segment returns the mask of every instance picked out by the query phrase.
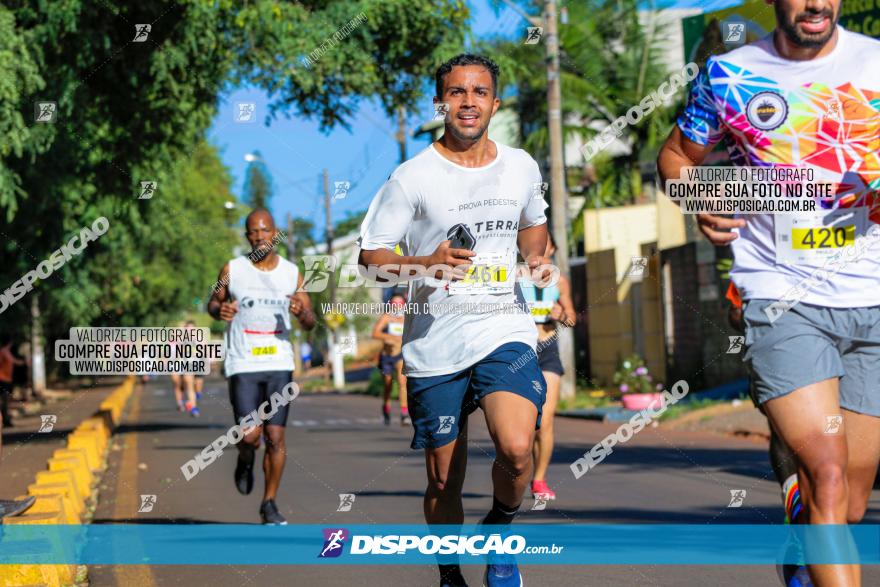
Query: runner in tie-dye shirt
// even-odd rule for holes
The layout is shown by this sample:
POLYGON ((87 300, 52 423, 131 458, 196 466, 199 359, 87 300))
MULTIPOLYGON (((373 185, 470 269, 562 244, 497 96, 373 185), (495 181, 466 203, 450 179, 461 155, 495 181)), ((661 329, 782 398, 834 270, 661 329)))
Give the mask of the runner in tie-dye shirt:
MULTIPOLYGON (((880 212, 871 209, 880 181, 880 42, 838 27, 841 0, 778 0, 774 3, 778 24, 771 36, 709 60, 693 85, 687 106, 660 153, 657 166, 663 181, 680 178, 682 167, 699 165, 722 139, 726 142, 732 162, 738 166, 810 169, 816 181, 833 185, 834 201, 821 202, 814 213, 754 215, 731 218, 705 214, 696 217, 701 231, 716 246, 731 244, 735 256, 731 277, 742 292, 747 352, 743 358, 751 374, 756 394, 775 431, 795 453, 799 472, 787 483, 787 513, 799 523, 838 524, 859 522, 864 513, 880 459, 880 246, 875 238, 880 212), (779 300, 791 300, 793 290, 797 301, 779 308, 779 300)), ((860 567, 853 565, 810 565, 807 570, 789 565, 784 579, 788 585, 861 585, 860 567)))

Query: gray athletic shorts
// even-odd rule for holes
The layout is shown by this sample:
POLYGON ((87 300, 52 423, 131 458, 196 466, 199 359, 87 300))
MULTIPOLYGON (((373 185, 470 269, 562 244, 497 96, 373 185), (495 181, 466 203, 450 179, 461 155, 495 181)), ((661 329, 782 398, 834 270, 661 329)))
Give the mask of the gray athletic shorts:
POLYGON ((760 403, 782 396, 807 385, 831 378, 839 377, 840 406, 850 411, 880 417, 880 306, 849 308, 834 308, 798 303, 772 323, 763 311, 773 300, 752 299, 744 302, 745 343, 746 351, 743 359, 752 377, 755 395, 760 403))

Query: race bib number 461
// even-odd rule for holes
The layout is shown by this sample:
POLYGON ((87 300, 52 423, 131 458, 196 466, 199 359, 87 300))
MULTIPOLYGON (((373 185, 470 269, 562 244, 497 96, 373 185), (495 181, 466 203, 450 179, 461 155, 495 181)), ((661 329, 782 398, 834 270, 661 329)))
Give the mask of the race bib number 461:
POLYGON ((513 291, 515 274, 515 268, 512 255, 508 253, 489 253, 475 256, 471 258, 472 265, 468 269, 464 279, 449 282, 449 295, 472 294, 490 294, 507 293, 513 291))

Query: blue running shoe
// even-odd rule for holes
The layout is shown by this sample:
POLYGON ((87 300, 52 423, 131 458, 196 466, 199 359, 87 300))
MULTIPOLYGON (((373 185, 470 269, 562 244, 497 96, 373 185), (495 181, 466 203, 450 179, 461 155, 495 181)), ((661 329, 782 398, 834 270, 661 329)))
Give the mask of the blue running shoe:
POLYGON ((193 407, 190 412, 191 416, 194 417, 198 417, 200 416, 200 412, 198 408, 197 407, 193 407))
POLYGON ((487 565, 486 571, 484 577, 484 587, 522 587, 523 581, 515 561, 510 556, 509 560, 505 560, 505 564, 491 563, 487 565))
POLYGON ((784 565, 783 578, 786 587, 812 587, 812 583, 806 567, 802 565, 784 565))

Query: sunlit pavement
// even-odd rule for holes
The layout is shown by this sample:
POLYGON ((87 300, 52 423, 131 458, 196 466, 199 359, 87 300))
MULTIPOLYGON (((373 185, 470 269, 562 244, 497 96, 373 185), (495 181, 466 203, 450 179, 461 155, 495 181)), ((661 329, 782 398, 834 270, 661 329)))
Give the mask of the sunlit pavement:
MULTIPOLYGON (((518 522, 547 524, 610 523, 779 524, 782 519, 779 491, 768 463, 765 445, 751 440, 648 428, 611 454, 597 468, 576 480, 567 465, 615 429, 617 425, 560 418, 557 422, 557 447, 547 481, 559 497, 542 511, 529 511, 533 503, 528 495, 518 522), (731 490, 747 490, 743 506, 729 509, 731 490)), ((288 463, 277 502, 290 524, 367 524, 422 523, 421 502, 425 479, 422 453, 409 450, 410 429, 380 424, 380 401, 368 396, 330 394, 302 395, 293 402, 287 433, 288 463), (356 494, 351 512, 337 512, 340 493, 356 494)), ((232 480, 236 451, 231 450, 187 483, 179 467, 233 424, 225 382, 217 377, 208 379, 199 420, 177 412, 168 378, 158 378, 135 393, 115 442, 94 523, 258 523, 263 473, 257 469, 254 493, 245 497, 236 492, 232 480), (157 495, 153 512, 137 513, 142 493, 157 495)), ((91 566, 91 585, 209 585, 262 586, 317 585, 438 585, 436 569, 431 566, 206 566, 193 559, 193 566, 91 566)), ((638 552, 633 552, 633 566, 532 566, 522 568, 526 585, 780 585, 774 567, 638 565, 638 552)), ((463 491, 466 522, 475 524, 491 505, 490 467, 493 451, 483 422, 477 413, 470 420, 469 474, 463 491)), ((481 585, 483 568, 464 564, 463 572, 471 585, 481 585)), ((880 569, 871 567, 864 569, 864 584, 880 584, 880 569)), ((878 493, 874 494, 868 520, 877 524, 878 493)))

